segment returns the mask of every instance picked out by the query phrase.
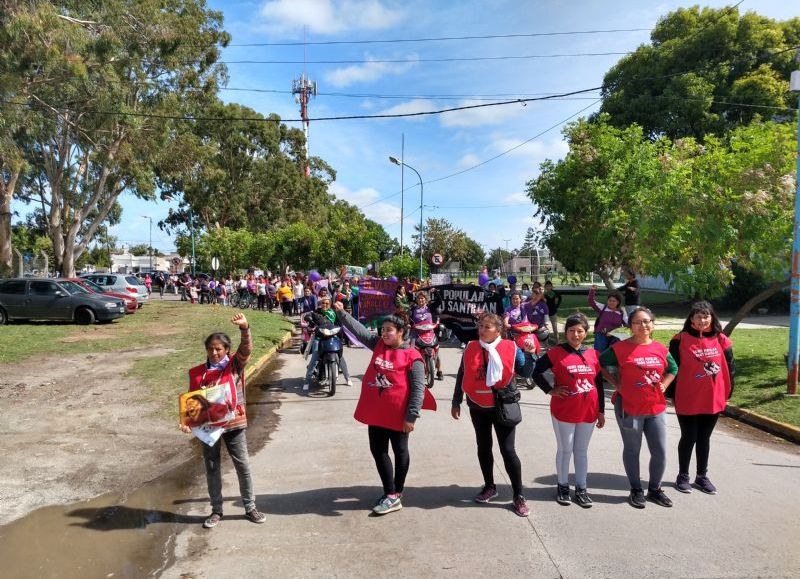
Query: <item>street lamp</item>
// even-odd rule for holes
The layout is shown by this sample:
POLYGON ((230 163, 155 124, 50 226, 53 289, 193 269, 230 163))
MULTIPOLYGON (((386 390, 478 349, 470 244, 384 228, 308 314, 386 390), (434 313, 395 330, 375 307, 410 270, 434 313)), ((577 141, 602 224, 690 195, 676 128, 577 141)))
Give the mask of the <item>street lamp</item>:
MULTIPOLYGON (((423 277, 423 182, 420 174, 416 169, 402 161, 401 161, 394 157, 390 156, 389 159, 392 163, 402 167, 404 166, 412 170, 418 176, 420 187, 420 245, 419 268, 419 279, 421 284, 423 277)), ((401 213, 401 222, 403 218, 401 213)))
POLYGON ((153 258, 152 235, 152 216, 143 216, 141 217, 149 220, 149 245, 148 249, 149 261, 149 266, 151 275, 153 271, 153 258))

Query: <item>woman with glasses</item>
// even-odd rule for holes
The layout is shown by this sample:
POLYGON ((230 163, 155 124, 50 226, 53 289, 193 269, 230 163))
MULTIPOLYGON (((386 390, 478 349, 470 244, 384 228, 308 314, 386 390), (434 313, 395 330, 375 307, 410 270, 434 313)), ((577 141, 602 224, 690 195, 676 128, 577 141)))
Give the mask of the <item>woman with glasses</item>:
POLYGON ((722 331, 721 325, 711 304, 706 301, 700 301, 693 304, 682 331, 670 340, 669 351, 681 370, 676 378, 674 397, 676 415, 681 429, 681 437, 678 445, 679 473, 676 482, 676 490, 685 493, 692 493, 689 472, 692 453, 696 447, 696 477, 693 484, 705 494, 716 494, 716 488, 707 477, 710 438, 720 414, 725 408, 732 393, 735 370, 732 343, 722 331))
POLYGON ((648 308, 639 307, 630 314, 631 337, 615 343, 599 356, 603 376, 615 389, 612 399, 623 442, 623 463, 630 485, 629 503, 636 508, 645 508, 647 499, 663 507, 672 507, 672 502, 660 488, 666 465, 666 403, 664 392, 677 375, 677 365, 665 346, 653 340, 654 316, 648 308), (646 498, 642 489, 639 458, 643 434, 646 439, 650 453, 648 491, 646 498), (618 367, 618 377, 608 371, 609 367, 618 367))

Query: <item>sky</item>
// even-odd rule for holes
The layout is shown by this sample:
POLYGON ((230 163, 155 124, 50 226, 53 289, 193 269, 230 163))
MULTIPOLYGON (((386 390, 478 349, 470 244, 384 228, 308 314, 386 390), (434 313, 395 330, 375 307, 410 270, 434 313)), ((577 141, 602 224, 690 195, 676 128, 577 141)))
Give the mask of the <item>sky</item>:
MULTIPOLYGON (((300 127, 300 112, 291 92, 292 81, 304 73, 317 84, 318 95, 310 101, 309 153, 323 159, 338 172, 330 192, 355 205, 399 240, 401 235, 401 202, 403 207, 403 242, 408 245, 419 221, 420 190, 415 172, 404 170, 405 192, 401 195, 401 168, 389 162, 389 156, 400 158, 404 141, 404 162, 418 171, 424 183, 423 218, 445 218, 488 250, 499 247, 512 249, 520 247, 528 227, 538 227, 532 203, 525 194, 526 183, 537 176, 540 162, 561 159, 568 150, 560 133, 565 123, 590 114, 599 108, 598 91, 565 98, 395 119, 319 120, 313 118, 433 111, 447 108, 564 93, 601 86, 604 73, 626 53, 649 40, 649 31, 661 15, 695 2, 631 0, 605 1, 579 0, 267 0, 255 1, 208 0, 209 6, 224 13, 224 27, 232 36, 231 46, 222 51, 231 78, 220 96, 225 102, 238 102, 264 114, 276 113, 291 126, 300 127), (465 36, 501 38, 414 41, 410 40, 465 36), (236 63, 242 61, 284 61, 280 63, 236 63)), ((123 222, 111 230, 123 244, 149 243, 149 217, 153 217, 153 245, 163 252, 174 248, 173 240, 156 226, 169 207, 163 202, 145 202, 123 194, 123 222)), ((738 8, 782 20, 800 14, 795 3, 784 0, 744 0, 738 8)), ((720 7, 728 4, 710 0, 703 5, 720 7)))

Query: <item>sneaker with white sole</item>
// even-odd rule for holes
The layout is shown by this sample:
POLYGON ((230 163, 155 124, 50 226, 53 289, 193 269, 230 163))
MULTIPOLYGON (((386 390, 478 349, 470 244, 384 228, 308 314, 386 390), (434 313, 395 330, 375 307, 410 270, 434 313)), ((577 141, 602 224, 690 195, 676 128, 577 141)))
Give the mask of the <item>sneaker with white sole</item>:
POLYGON ((692 487, 689 475, 684 473, 679 473, 676 480, 675 486, 676 490, 683 493, 688 494, 692 493, 692 487))
POLYGON ((383 515, 402 509, 401 497, 393 498, 386 496, 371 510, 377 515, 383 515))
POLYGON ((694 484, 704 493, 713 495, 717 494, 717 490, 715 486, 710 481, 707 476, 697 475, 695 479, 694 484))
POLYGON ((346 382, 346 384, 348 387, 352 387, 353 385, 353 384, 352 380, 348 378, 346 382))
POLYGON ((498 493, 495 485, 485 485, 482 489, 480 493, 474 497, 474 501, 480 503, 487 503, 493 498, 497 497, 498 493))
POLYGON ((307 382, 303 384, 302 389, 304 391, 308 391, 310 386, 308 382, 307 382))
POLYGON ((213 513, 207 518, 206 518, 203 524, 203 527, 208 529, 213 528, 221 521, 222 517, 222 513, 213 513))
POLYGON ((528 517, 530 513, 529 507, 527 506, 527 502, 524 496, 518 495, 513 499, 512 508, 515 514, 521 517, 528 517))

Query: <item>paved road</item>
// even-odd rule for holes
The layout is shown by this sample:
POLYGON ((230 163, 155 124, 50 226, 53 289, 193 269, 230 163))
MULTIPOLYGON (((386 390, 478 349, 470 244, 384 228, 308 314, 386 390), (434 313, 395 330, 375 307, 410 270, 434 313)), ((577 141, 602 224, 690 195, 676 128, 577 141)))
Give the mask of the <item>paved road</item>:
MULTIPOLYGON (((256 526, 242 518, 234 473, 226 461, 225 489, 227 518, 212 532, 193 526, 177 536, 175 564, 163 574, 167 578, 288 577, 632 577, 796 577, 800 559, 796 536, 800 510, 797 494, 800 454, 795 446, 763 436, 753 438, 723 427, 714 435, 710 474, 720 490, 719 495, 685 494, 666 488, 675 505, 671 510, 649 504, 642 512, 627 505, 627 482, 622 468, 620 435, 610 410, 607 428, 596 432, 590 448, 590 490, 596 505, 590 510, 560 506, 553 500, 555 442, 545 395, 539 389, 523 393, 524 417, 516 439, 532 516, 520 519, 509 510, 510 488, 503 468, 495 465, 500 494, 498 502, 480 506, 470 500, 482 484, 470 421, 454 421, 448 414, 460 349, 442 349, 446 378, 434 388, 440 411, 423 415, 411 439, 412 464, 401 511, 382 517, 368 517, 369 507, 380 493, 379 480, 368 449, 366 427, 351 419, 359 388, 342 387, 334 398, 300 392, 302 360, 295 350, 282 354, 282 367, 271 385, 278 393, 280 423, 267 445, 252 460, 259 507, 269 515, 266 525, 256 526)), ((670 414, 668 480, 674 480, 676 468, 677 422, 670 414)), ((366 351, 347 350, 347 357, 354 376, 360 377, 369 359, 366 351)), ((202 485, 198 487, 196 514, 206 512, 202 485)))

